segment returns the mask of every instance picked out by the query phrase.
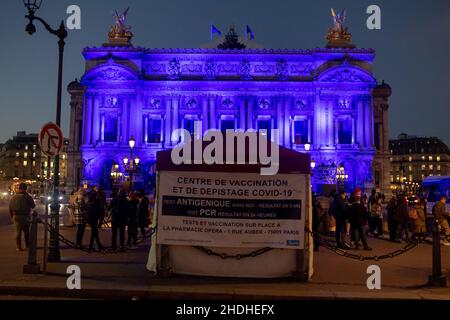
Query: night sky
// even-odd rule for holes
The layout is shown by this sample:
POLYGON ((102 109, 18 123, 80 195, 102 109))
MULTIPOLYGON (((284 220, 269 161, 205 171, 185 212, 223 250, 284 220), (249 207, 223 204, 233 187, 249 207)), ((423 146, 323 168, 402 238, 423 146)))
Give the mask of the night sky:
MULTIPOLYGON (((214 23, 224 33, 232 23, 241 35, 247 23, 255 33, 256 41, 268 48, 306 49, 325 46, 325 33, 331 25, 330 8, 347 8, 347 25, 353 36, 352 42, 361 48, 374 48, 377 53, 373 72, 380 83, 383 79, 391 85, 393 92, 390 102, 389 117, 391 138, 402 132, 423 136, 438 136, 450 145, 449 115, 450 93, 450 0, 417 1, 397 0, 393 1, 369 0, 326 1, 276 0, 226 0, 221 1, 205 0, 132 0, 45 0, 37 14, 56 27, 62 19, 66 19, 66 8, 72 4, 80 5, 82 13, 82 29, 69 31, 65 53, 62 125, 64 132, 68 134, 69 120, 68 94, 65 89, 69 82, 82 76, 84 69, 84 62, 81 52, 85 46, 99 46, 107 41, 107 33, 113 22, 112 13, 114 9, 123 10, 130 6, 127 24, 132 26, 134 45, 152 48, 173 48, 198 47, 209 42, 210 23, 214 23), (372 4, 380 5, 382 12, 382 30, 367 30, 366 25, 366 7, 372 4)), ((0 89, 0 142, 4 142, 18 131, 38 132, 44 123, 55 120, 57 60, 57 38, 47 33, 39 22, 35 22, 38 31, 31 37, 24 30, 27 22, 24 17, 26 10, 21 0, 7 0, 2 2, 0 17, 1 64, 0 89)))

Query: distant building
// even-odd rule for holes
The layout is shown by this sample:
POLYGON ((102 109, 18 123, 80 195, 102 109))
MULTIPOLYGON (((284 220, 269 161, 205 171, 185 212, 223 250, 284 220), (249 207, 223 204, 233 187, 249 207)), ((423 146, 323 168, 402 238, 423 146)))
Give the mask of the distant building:
MULTIPOLYGON (((38 134, 34 133, 27 134, 26 131, 20 131, 12 138, 0 146, 0 178, 3 184, 2 189, 7 185, 11 185, 15 181, 27 181, 32 184, 34 190, 39 189, 40 182, 44 181, 52 176, 53 161, 49 163, 47 157, 42 154, 38 141, 38 134), (50 175, 48 175, 47 167, 50 167, 50 175)), ((67 170, 67 149, 68 140, 65 140, 62 152, 60 156, 60 168, 61 186, 64 190, 67 170)))
POLYGON ((405 134, 400 134, 397 139, 389 141, 390 157, 392 171, 390 177, 393 189, 406 188, 415 188, 414 185, 420 184, 425 177, 432 176, 442 176, 450 174, 450 152, 448 146, 437 137, 418 137, 405 134))

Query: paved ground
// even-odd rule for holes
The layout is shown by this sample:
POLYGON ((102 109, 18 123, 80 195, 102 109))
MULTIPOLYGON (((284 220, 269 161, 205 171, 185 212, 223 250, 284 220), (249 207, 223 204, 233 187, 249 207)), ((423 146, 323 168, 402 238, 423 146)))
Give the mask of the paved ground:
MULTIPOLYGON (((450 299, 450 288, 429 288, 424 286, 431 271, 431 245, 425 244, 395 258, 377 262, 363 262, 341 257, 323 248, 315 255, 315 275, 308 284, 296 283, 289 279, 258 280, 175 276, 169 279, 160 279, 145 269, 149 246, 148 242, 141 244, 137 250, 130 250, 124 253, 111 254, 85 253, 62 246, 62 263, 48 263, 47 275, 22 275, 22 268, 27 259, 27 252, 15 252, 13 241, 13 225, 7 224, 0 226, 0 297, 7 299, 18 295, 25 298, 36 296, 45 297, 82 298, 115 298, 130 299, 134 297, 145 298, 173 298, 196 299, 208 298, 241 299, 289 299, 293 298, 324 299, 384 298, 393 299, 450 299), (80 265, 82 272, 82 290, 66 290, 67 275, 66 268, 72 264, 80 265), (368 290, 366 286, 367 267, 372 264, 380 265, 382 290, 368 290)), ((369 254, 380 254, 398 249, 401 245, 382 240, 370 239, 370 244, 375 250, 369 254)), ((442 247, 442 263, 445 275, 450 279, 450 247, 442 247)), ((63 227, 61 232, 70 239, 74 239, 75 228, 63 227)), ((100 235, 104 244, 109 244, 110 230, 103 230, 100 235)), ((39 232, 41 245, 43 231, 40 225, 39 232)), ((39 260, 42 261, 42 247, 39 251, 39 260)), ((86 230, 85 242, 91 231, 86 230)))

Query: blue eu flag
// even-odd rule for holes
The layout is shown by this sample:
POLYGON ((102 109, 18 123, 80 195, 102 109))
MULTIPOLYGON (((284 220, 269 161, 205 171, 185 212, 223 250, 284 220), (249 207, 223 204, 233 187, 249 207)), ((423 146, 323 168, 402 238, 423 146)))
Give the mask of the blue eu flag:
POLYGON ((222 34, 220 30, 219 30, 212 24, 211 23, 211 27, 210 36, 212 41, 214 33, 216 33, 220 36, 222 34))
POLYGON ((250 39, 254 39, 255 37, 253 32, 247 24, 246 29, 246 35, 247 39, 249 34, 250 34, 250 39))

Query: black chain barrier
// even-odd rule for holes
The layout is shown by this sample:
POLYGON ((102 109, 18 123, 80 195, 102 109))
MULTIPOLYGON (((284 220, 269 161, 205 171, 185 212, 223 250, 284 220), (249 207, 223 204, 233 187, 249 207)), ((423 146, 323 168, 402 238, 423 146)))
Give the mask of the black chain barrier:
POLYGON ((201 246, 194 246, 194 248, 210 256, 216 256, 221 258, 222 259, 233 259, 240 260, 246 258, 255 257, 263 254, 273 249, 268 247, 263 248, 244 254, 239 254, 231 255, 224 253, 219 253, 201 246))
POLYGON ((407 252, 419 245, 419 241, 412 241, 408 242, 405 246, 401 248, 383 255, 365 256, 364 255, 351 253, 346 250, 341 249, 337 248, 334 241, 327 240, 317 233, 307 228, 304 229, 311 234, 314 239, 318 241, 320 245, 340 256, 341 256, 361 261, 372 260, 377 261, 385 259, 392 258, 407 252))
MULTIPOLYGON (((56 231, 50 223, 45 224, 42 220, 38 220, 38 223, 41 223, 47 231, 51 234, 56 235, 59 241, 74 249, 90 253, 94 251, 87 248, 77 246, 74 242, 70 240, 65 237, 60 233, 56 231)), ((156 231, 156 227, 154 228, 150 228, 150 229, 146 231, 145 236, 138 236, 137 239, 136 244, 142 243, 143 242, 150 238, 156 231)), ((115 253, 115 251, 108 247, 105 247, 105 249, 96 252, 99 252, 103 254, 111 253, 115 253)), ((131 247, 127 245, 126 247, 131 247)))

